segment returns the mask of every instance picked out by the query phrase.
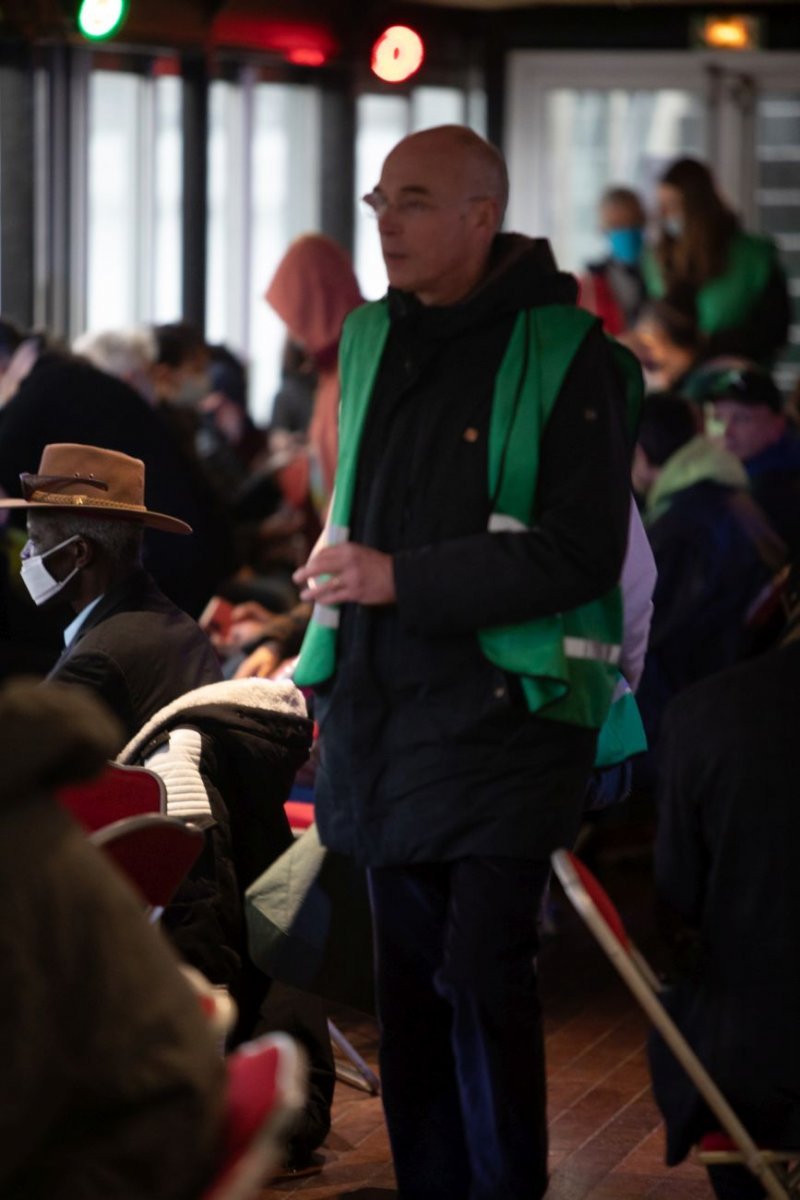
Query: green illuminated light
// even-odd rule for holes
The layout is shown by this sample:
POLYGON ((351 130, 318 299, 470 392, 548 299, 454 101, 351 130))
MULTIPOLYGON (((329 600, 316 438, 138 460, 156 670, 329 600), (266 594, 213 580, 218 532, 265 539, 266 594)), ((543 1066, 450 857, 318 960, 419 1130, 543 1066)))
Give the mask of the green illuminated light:
POLYGON ((86 38, 97 40, 109 37, 119 29, 125 17, 128 5, 127 0, 82 0, 78 12, 77 21, 79 30, 86 38))

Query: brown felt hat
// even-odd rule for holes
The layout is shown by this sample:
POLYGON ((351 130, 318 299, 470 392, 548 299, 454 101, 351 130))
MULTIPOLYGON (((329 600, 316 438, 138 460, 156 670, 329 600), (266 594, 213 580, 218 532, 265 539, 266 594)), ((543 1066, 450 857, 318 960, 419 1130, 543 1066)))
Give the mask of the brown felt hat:
POLYGON ((44 449, 37 474, 20 474, 23 499, 0 499, 0 507, 83 513, 108 519, 126 520, 164 531, 185 534, 192 533, 191 527, 180 519, 148 510, 144 503, 144 487, 145 467, 142 461, 119 452, 91 446, 65 443, 48 445, 44 449))

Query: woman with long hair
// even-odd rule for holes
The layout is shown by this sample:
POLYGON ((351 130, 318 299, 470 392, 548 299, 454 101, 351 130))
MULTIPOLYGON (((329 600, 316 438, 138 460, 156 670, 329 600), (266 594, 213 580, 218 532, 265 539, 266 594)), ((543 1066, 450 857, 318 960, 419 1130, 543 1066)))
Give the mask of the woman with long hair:
POLYGON ((706 338, 705 356, 737 354, 769 365, 786 342, 790 318, 788 290, 775 245, 770 239, 744 232, 738 218, 721 197, 709 169, 699 161, 686 157, 673 163, 662 176, 658 188, 659 237, 652 251, 644 257, 643 268, 648 291, 656 299, 685 286, 694 290, 699 328, 706 338))

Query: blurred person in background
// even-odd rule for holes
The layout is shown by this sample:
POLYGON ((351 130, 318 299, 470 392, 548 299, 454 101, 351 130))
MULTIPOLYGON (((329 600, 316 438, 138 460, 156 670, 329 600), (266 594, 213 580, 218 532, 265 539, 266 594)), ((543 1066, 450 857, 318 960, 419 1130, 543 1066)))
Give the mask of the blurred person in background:
POLYGON ((0 786, 0 959, 5 970, 0 1035, 3 1069, 0 1078, 0 1194, 8 1200, 73 1200, 97 1196, 115 1200, 196 1200, 214 1169, 224 1109, 224 1067, 211 1028, 164 938, 145 919, 138 896, 55 799, 55 789, 98 774, 119 741, 122 731, 105 707, 87 693, 60 685, 15 681, 0 690, 0 752, 4 766, 0 786))
POLYGON ((6 318, 0 318, 0 389, 2 385, 2 380, 17 349, 25 339, 25 333, 16 323, 6 318))
POLYGON ((646 220, 646 213, 639 195, 630 188, 617 186, 606 189, 600 201, 599 222, 607 243, 609 254, 599 262, 589 264, 586 272, 580 279, 580 304, 602 320, 605 331, 614 336, 625 334, 635 324, 647 295, 640 266, 646 220))
POLYGON ((788 419, 781 394, 770 375, 753 364, 743 364, 723 372, 714 380, 711 395, 715 417, 723 428, 725 447, 742 462, 748 475, 754 497, 765 511, 776 530, 788 545, 793 560, 800 558, 800 437, 796 428, 788 419))
POLYGON ((698 327, 696 309, 692 293, 684 287, 676 289, 664 298, 646 303, 635 326, 631 344, 642 362, 648 391, 671 391, 683 394, 691 393, 693 375, 704 357, 705 341, 698 327))
POLYGON ((271 428, 293 434, 306 434, 312 417, 314 397, 317 386, 317 375, 313 360, 300 346, 287 336, 285 340, 281 368, 281 383, 274 399, 271 423, 271 428))
MULTIPOLYGON (((688 684, 734 663, 741 654, 748 611, 786 559, 786 547, 751 497, 746 472, 736 457, 700 432, 701 412, 684 397, 663 393, 649 396, 644 404, 632 466, 632 485, 643 503, 643 519, 659 572, 653 597, 654 611, 644 671, 637 696, 651 748, 657 743, 663 709, 670 698, 688 684)), ((653 762, 648 755, 643 769, 653 762)))
MULTIPOLYGON (((673 953, 672 981, 663 996, 670 1013, 758 1145, 792 1148, 800 1144, 800 1044, 795 1036, 800 990, 796 951, 800 937, 800 819, 796 783, 800 762, 797 731, 800 724, 800 618, 796 568, 788 590, 792 601, 789 625, 779 647, 690 687, 670 706, 665 717, 658 783, 658 828, 655 844, 655 879, 659 925, 673 953)), ((703 1134, 719 1128, 684 1071, 660 1039, 653 1036, 650 1048, 653 1089, 667 1126, 667 1164, 679 1163, 703 1134)), ((719 1200, 758 1200, 767 1193, 745 1166, 722 1165, 708 1168, 714 1191, 719 1200)))
POLYGON ((644 254, 643 269, 649 294, 658 300, 679 285, 687 285, 695 292, 699 329, 706 339, 706 355, 737 354, 769 366, 786 342, 790 321, 790 307, 786 279, 773 241, 742 230, 739 220, 720 195, 707 166, 689 157, 674 162, 661 177, 658 190, 658 216, 661 231, 652 252, 644 254))
POLYGON ((151 407, 156 401, 153 377, 153 371, 156 358, 156 344, 151 330, 143 328, 126 330, 87 331, 74 340, 72 349, 75 354, 86 359, 99 369, 120 379, 132 386, 151 407))
POLYGON ((204 428, 212 426, 218 437, 224 439, 245 472, 259 465, 267 453, 267 438, 265 432, 257 427, 249 413, 248 394, 248 374, 246 364, 224 344, 209 345, 209 391, 200 406, 204 419, 204 428))
POLYGON ((324 511, 332 493, 337 460, 339 391, 338 350, 344 318, 364 302, 349 256, 335 241, 323 235, 311 234, 299 238, 290 246, 280 263, 265 293, 265 299, 285 324, 293 341, 299 345, 313 362, 317 372, 317 385, 309 430, 312 475, 311 492, 319 495, 318 505, 324 511))

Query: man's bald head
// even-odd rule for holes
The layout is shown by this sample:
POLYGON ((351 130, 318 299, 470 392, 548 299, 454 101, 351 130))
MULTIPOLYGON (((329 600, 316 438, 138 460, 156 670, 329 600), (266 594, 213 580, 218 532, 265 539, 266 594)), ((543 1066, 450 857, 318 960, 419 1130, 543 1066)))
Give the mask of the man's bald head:
POLYGON ((423 304, 440 306, 460 302, 476 288, 486 271, 494 240, 501 223, 508 191, 505 163, 497 151, 475 133, 462 126, 442 126, 409 135, 396 145, 385 160, 377 186, 367 199, 377 216, 382 251, 391 287, 414 294, 423 304))
POLYGON ((455 173, 463 188, 463 197, 488 197, 494 201, 497 211, 497 228, 501 226, 507 205, 509 188, 507 167, 504 158, 497 148, 466 126, 454 125, 442 125, 411 134, 398 143, 391 155, 407 149, 437 158, 443 172, 455 173))

